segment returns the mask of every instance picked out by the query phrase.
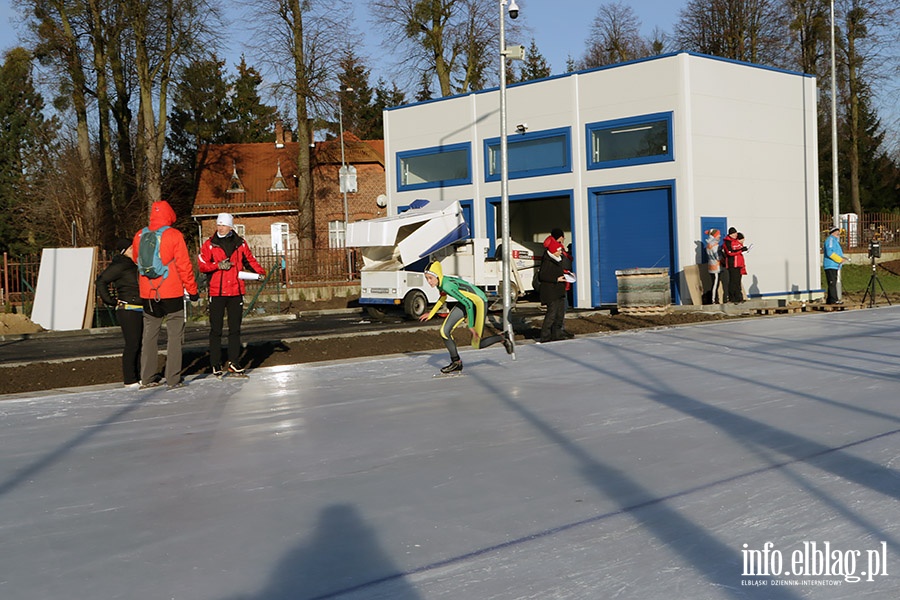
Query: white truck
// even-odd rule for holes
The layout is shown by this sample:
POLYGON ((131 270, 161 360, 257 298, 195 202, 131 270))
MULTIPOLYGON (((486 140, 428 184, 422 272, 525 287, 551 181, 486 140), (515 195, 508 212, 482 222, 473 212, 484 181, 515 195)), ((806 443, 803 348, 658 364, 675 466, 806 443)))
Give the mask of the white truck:
MULTIPOLYGON (((395 216, 350 223, 347 234, 348 246, 360 248, 363 260, 360 304, 377 314, 392 306, 400 306, 411 318, 417 318, 426 312, 428 305, 439 300, 439 291, 427 284, 423 272, 430 262, 437 260, 441 262, 444 274, 463 278, 484 290, 489 297, 502 295, 502 261, 498 254, 489 257, 490 240, 483 238, 468 238, 469 233, 460 205, 455 202, 442 210, 428 210, 427 201, 395 216)), ((511 282, 510 295, 512 301, 533 289, 534 276, 541 255, 537 248, 529 248, 517 242, 511 242, 511 282)))

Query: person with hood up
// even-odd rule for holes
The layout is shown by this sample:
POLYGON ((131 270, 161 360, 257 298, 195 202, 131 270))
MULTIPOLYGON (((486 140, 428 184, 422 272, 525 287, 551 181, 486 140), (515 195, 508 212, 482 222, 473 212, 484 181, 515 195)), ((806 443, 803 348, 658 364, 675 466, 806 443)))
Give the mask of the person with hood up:
POLYGON ((450 310, 441 327, 440 332, 450 355, 450 364, 440 369, 442 373, 462 372, 463 366, 456 344, 452 337, 453 330, 465 320, 472 335, 472 346, 477 349, 485 348, 502 341, 507 352, 511 354, 513 350, 512 343, 508 338, 506 332, 486 338, 482 338, 483 330, 486 318, 486 306, 487 298, 481 289, 458 277, 444 276, 440 262, 436 261, 429 265, 424 274, 428 284, 440 290, 440 297, 430 312, 421 316, 419 320, 424 322, 432 318, 446 302, 448 296, 457 301, 450 310))
POLYGON ((707 236, 705 243, 705 249, 707 260, 707 265, 712 284, 710 295, 711 302, 714 304, 719 304, 719 293, 720 275, 722 267, 721 240, 721 233, 718 229, 712 228, 704 232, 707 236))
POLYGON ((234 231, 233 215, 221 212, 216 219, 216 232, 202 244, 198 259, 199 272, 209 274, 209 318, 210 322, 209 345, 210 362, 214 376, 220 376, 227 372, 236 375, 244 375, 244 370, 239 364, 241 348, 241 324, 243 313, 243 298, 245 291, 245 282, 238 274, 245 268, 263 277, 266 272, 254 256, 245 240, 234 231), (228 361, 223 365, 221 361, 221 339, 226 312, 228 320, 228 361))
POLYGON ((139 290, 137 267, 133 259, 132 239, 120 238, 116 243, 117 253, 112 256, 110 264, 97 278, 95 283, 98 293, 105 304, 116 307, 116 319, 121 329, 124 340, 122 359, 123 382, 125 387, 136 389, 140 387, 140 366, 141 342, 143 327, 143 305, 139 290), (110 294, 110 286, 114 289, 116 295, 110 294))
POLYGON ((159 233, 158 257, 167 271, 162 277, 151 278, 139 272, 139 285, 143 308, 143 331, 141 356, 141 389, 159 386, 162 382, 156 379, 158 368, 158 342, 160 330, 165 320, 167 336, 167 355, 165 367, 165 381, 171 390, 184 386, 181 376, 182 364, 182 350, 185 316, 185 295, 193 302, 199 300, 198 289, 186 244, 182 233, 173 227, 177 217, 168 202, 161 200, 152 204, 149 219, 149 227, 139 230, 133 238, 132 250, 135 257, 140 257, 142 233, 147 232, 159 233))

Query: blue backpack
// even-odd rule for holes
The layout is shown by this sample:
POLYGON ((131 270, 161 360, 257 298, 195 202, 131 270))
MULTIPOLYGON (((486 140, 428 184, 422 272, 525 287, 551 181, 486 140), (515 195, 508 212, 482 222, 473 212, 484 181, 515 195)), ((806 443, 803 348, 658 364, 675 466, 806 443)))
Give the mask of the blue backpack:
POLYGON ((139 274, 151 279, 166 278, 169 273, 169 269, 168 265, 163 263, 159 251, 161 237, 164 231, 170 227, 164 226, 154 231, 146 227, 142 230, 139 245, 139 251, 137 263, 139 274))

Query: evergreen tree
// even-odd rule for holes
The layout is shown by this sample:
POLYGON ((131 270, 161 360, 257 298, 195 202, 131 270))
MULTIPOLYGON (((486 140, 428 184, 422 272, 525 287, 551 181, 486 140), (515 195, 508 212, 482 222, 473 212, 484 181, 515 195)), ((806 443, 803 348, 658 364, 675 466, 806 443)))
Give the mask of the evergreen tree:
POLYGON ((430 71, 424 71, 421 76, 418 90, 417 90, 414 98, 416 102, 424 102, 433 99, 434 94, 430 86, 431 86, 432 75, 430 71))
POLYGON ((527 81, 549 77, 551 74, 551 69, 545 58, 539 51, 534 39, 533 38, 527 50, 523 64, 520 70, 520 81, 527 81))
POLYGON ((376 124, 371 133, 370 139, 384 139, 383 120, 383 113, 384 109, 401 105, 406 103, 405 94, 398 87, 395 82, 389 89, 383 80, 379 80, 375 92, 375 98, 374 107, 377 115, 376 124))
POLYGON ((227 141, 233 143, 248 143, 270 141, 274 141, 274 125, 277 118, 277 108, 263 104, 259 92, 259 88, 263 81, 261 74, 255 68, 247 66, 245 59, 242 55, 241 61, 237 66, 238 74, 233 83, 233 92, 230 104, 232 112, 233 120, 228 129, 227 141))
POLYGON ((27 51, 22 48, 15 48, 6 53, 0 69, 0 174, 0 252, 19 254, 35 251, 42 246, 42 239, 39 224, 32 222, 30 206, 39 200, 35 193, 41 178, 48 170, 45 163, 50 153, 49 148, 58 128, 56 121, 44 119, 44 99, 35 89, 32 75, 31 58, 27 51))
POLYGON ((170 119, 170 131, 167 137, 168 158, 164 170, 164 193, 178 214, 190 214, 204 157, 198 161, 198 150, 206 144, 221 143, 227 139, 226 131, 233 114, 228 98, 231 83, 224 72, 225 61, 213 57, 194 61, 181 69, 173 96, 173 107, 170 119))
MULTIPOLYGON (((858 170, 859 196, 862 212, 885 212, 900 208, 900 166, 893 161, 884 148, 885 133, 874 107, 867 85, 859 99, 858 170)), ((846 143, 840 149, 840 190, 841 198, 849 207, 852 203, 850 187, 852 183, 851 170, 852 164, 848 156, 850 149, 846 143)), ((848 123, 846 120, 842 125, 845 140, 848 136, 848 123)))
MULTIPOLYGON (((340 87, 338 98, 342 112, 344 130, 351 132, 361 139, 373 139, 373 132, 380 128, 380 111, 376 110, 373 101, 374 93, 368 82, 370 71, 353 52, 351 48, 347 48, 340 62, 341 72, 338 76, 340 87)), ((338 130, 339 116, 336 111, 334 117, 334 125, 333 132, 337 135, 341 134, 338 130)))

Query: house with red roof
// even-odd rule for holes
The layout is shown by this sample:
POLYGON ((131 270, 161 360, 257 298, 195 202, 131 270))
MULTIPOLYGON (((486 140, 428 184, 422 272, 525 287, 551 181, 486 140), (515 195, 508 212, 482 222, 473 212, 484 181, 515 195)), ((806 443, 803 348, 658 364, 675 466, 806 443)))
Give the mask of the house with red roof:
POLYGON ((209 145, 202 148, 199 156, 200 176, 192 214, 202 239, 213 235, 217 213, 228 212, 234 216, 236 231, 246 239, 255 252, 280 254, 303 247, 319 250, 338 250, 344 248, 345 222, 344 195, 341 191, 339 177, 342 164, 355 169, 355 186, 350 185, 346 198, 348 222, 385 216, 384 209, 377 206, 378 198, 385 193, 384 144, 382 140, 361 140, 348 131, 344 133, 342 161, 341 139, 312 143, 311 151, 314 235, 312 240, 299 240, 297 236, 299 220, 297 162, 300 146, 278 123, 272 143, 254 143, 209 145))

